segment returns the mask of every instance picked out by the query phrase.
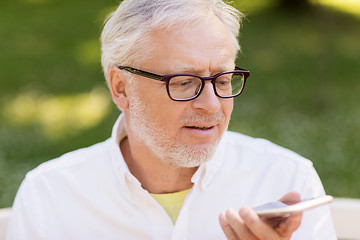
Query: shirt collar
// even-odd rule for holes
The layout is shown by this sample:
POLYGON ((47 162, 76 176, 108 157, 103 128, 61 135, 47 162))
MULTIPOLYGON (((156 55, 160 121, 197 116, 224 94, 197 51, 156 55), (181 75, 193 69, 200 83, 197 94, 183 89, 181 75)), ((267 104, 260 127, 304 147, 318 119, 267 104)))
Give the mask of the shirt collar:
POLYGON ((194 184, 198 184, 203 191, 209 184, 219 170, 224 160, 223 156, 224 148, 224 144, 223 137, 219 142, 217 146, 216 150, 212 158, 207 162, 203 164, 201 164, 199 168, 193 176, 191 180, 194 184))
POLYGON ((133 188, 131 186, 135 185, 139 187, 141 186, 141 183, 131 174, 123 156, 121 152, 120 146, 120 142, 126 134, 126 124, 123 112, 118 118, 113 127, 112 131, 112 135, 110 139, 111 149, 111 155, 112 161, 114 168, 114 170, 120 182, 125 184, 129 192, 133 192, 133 188))

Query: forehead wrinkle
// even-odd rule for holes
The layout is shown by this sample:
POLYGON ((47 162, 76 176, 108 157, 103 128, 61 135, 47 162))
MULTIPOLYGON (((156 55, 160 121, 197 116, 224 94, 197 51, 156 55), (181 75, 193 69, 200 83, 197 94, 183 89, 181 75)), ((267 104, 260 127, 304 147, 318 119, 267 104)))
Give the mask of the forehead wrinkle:
POLYGON ((210 69, 207 67, 206 69, 199 67, 197 66, 199 65, 192 65, 192 64, 180 66, 178 67, 174 70, 172 70, 172 73, 177 74, 185 73, 189 74, 193 74, 201 76, 201 75, 205 76, 209 75, 204 73, 210 73, 210 75, 213 75, 220 72, 230 71, 234 70, 234 63, 230 64, 229 63, 227 64, 222 64, 214 66, 209 65, 210 69))
POLYGON ((177 73, 205 73, 203 72, 215 73, 223 71, 229 71, 234 70, 235 64, 235 57, 230 56, 224 52, 215 56, 214 58, 210 57, 205 57, 201 55, 197 56, 197 55, 190 56, 192 57, 188 59, 188 62, 179 62, 174 65, 174 69, 168 69, 171 71, 177 73), (219 55, 223 55, 224 56, 220 59, 219 60, 219 55))

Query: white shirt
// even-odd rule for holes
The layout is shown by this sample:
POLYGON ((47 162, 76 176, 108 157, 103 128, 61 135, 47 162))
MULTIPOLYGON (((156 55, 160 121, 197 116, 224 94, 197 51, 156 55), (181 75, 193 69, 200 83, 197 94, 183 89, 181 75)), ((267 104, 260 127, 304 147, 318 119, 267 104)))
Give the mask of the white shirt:
MULTIPOLYGON (((129 171, 119 148, 120 137, 124 132, 124 118, 120 116, 113 130, 112 137, 104 142, 66 154, 57 159, 44 163, 27 174, 16 197, 8 230, 8 240, 100 240, 120 240, 146 239, 163 240, 217 240, 226 239, 218 222, 219 213, 229 208, 238 209, 244 205, 255 206, 277 200, 289 191, 299 191, 304 199, 324 195, 324 190, 311 162, 292 152, 262 139, 256 139, 233 132, 226 132, 221 140, 214 156, 209 162, 200 166, 192 178, 194 185, 185 200, 175 226, 163 208, 149 194, 129 171)), ((305 211, 301 225, 292 238, 299 240, 327 240, 336 239, 332 224, 328 206, 305 211)))

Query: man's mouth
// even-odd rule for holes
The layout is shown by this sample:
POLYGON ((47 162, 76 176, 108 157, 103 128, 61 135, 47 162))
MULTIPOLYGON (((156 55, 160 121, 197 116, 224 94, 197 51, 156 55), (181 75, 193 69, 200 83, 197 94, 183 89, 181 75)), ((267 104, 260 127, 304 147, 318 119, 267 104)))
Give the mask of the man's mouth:
POLYGON ((192 126, 186 126, 186 128, 196 129, 203 130, 207 130, 213 128, 213 126, 207 127, 192 126))

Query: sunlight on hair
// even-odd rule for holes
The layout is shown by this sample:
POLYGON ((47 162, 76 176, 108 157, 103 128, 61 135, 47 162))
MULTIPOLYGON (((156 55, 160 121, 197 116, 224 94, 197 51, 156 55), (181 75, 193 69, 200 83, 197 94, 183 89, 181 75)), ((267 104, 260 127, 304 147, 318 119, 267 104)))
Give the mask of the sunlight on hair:
POLYGON ((332 7, 337 9, 346 13, 352 14, 359 18, 360 18, 360 1, 358 0, 312 0, 312 2, 317 3, 318 3, 332 7))
POLYGON ((98 11, 96 19, 101 19, 102 21, 106 19, 109 15, 110 14, 115 11, 118 7, 119 5, 117 4, 112 5, 114 6, 103 8, 98 11))
POLYGON ((88 93, 76 94, 61 96, 54 96, 43 94, 33 91, 21 92, 12 99, 8 100, 6 107, 3 109, 3 113, 8 121, 16 125, 38 125, 43 129, 46 136, 53 139, 59 138, 63 135, 87 129, 92 127, 99 123, 110 111, 111 101, 107 88, 97 87, 88 93))

